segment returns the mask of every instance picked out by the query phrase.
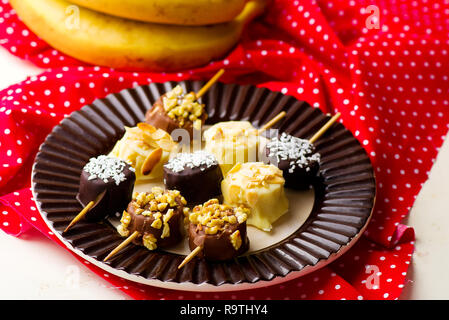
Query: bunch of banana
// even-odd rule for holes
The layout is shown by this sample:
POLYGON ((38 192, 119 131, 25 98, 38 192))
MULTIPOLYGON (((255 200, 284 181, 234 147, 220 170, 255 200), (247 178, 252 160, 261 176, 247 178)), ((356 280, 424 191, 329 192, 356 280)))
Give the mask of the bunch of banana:
POLYGON ((172 71, 200 66, 222 57, 236 45, 246 24, 263 12, 267 0, 93 0, 74 0, 70 2, 63 0, 9 0, 23 22, 35 33, 53 47, 84 62, 120 69, 154 71, 172 71))

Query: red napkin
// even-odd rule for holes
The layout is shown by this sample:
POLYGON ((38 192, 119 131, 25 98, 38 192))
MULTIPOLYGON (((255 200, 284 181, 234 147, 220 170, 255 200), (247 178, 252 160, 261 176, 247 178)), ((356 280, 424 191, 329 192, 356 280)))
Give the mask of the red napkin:
POLYGON ((5 232, 18 236, 32 225, 54 241, 59 242, 39 216, 29 188, 30 171, 37 149, 51 129, 65 116, 94 100, 122 89, 155 81, 190 79, 207 79, 222 67, 227 69, 222 81, 256 84, 297 97, 326 112, 342 112, 341 121, 357 137, 369 154, 375 169, 378 191, 373 217, 365 233, 353 248, 330 265, 301 278, 263 289, 224 293, 195 293, 167 290, 137 284, 116 277, 75 256, 90 269, 136 299, 397 299, 400 295, 413 250, 414 230, 400 223, 408 213, 430 170, 448 130, 449 53, 449 3, 441 1, 309 1, 274 0, 266 15, 248 27, 239 45, 225 58, 201 68, 168 74, 122 72, 102 67, 90 66, 67 56, 52 48, 29 31, 6 2, 0 3, 0 43, 12 53, 50 70, 0 92, 0 226, 5 232))

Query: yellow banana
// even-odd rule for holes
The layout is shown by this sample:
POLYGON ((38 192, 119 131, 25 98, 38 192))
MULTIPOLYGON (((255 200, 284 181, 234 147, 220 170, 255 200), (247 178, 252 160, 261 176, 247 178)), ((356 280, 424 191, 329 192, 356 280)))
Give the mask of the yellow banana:
POLYGON ((21 19, 31 30, 48 43, 55 48, 82 61, 97 65, 107 66, 119 69, 157 71, 172 71, 200 66, 223 56, 236 45, 246 24, 258 15, 263 12, 267 0, 250 0, 245 6, 244 10, 233 20, 227 23, 205 26, 180 26, 146 23, 119 18, 76 6, 64 0, 10 0, 11 4, 21 19))
POLYGON ((243 9, 247 0, 71 0, 72 3, 97 11, 120 17, 147 22, 182 25, 201 25, 214 24, 228 22, 234 19, 243 9))

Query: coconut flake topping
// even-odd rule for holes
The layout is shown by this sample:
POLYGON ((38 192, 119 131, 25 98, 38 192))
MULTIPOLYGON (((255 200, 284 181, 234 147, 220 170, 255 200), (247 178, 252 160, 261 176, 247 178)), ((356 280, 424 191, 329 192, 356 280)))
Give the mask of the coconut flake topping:
MULTIPOLYGON (((124 161, 117 158, 111 157, 105 155, 101 155, 95 158, 91 158, 88 163, 84 166, 83 170, 90 174, 89 175, 88 180, 101 179, 104 183, 108 183, 109 179, 112 179, 118 185, 127 179, 123 171, 126 167, 127 163, 124 161)), ((134 171, 133 167, 129 166, 129 171, 134 171)))
POLYGON ((177 154, 174 158, 170 159, 164 166, 174 172, 179 172, 183 171, 187 167, 191 169, 201 167, 201 171, 214 165, 218 165, 216 158, 210 153, 203 151, 197 151, 193 153, 181 153, 177 154))
POLYGON ((280 137, 275 137, 270 140, 267 144, 267 148, 269 149, 269 157, 276 157, 278 163, 282 160, 290 161, 290 172, 295 169, 296 166, 307 169, 310 164, 311 163, 320 161, 320 153, 314 153, 314 148, 312 144, 307 140, 298 138, 287 134, 283 132, 280 137))

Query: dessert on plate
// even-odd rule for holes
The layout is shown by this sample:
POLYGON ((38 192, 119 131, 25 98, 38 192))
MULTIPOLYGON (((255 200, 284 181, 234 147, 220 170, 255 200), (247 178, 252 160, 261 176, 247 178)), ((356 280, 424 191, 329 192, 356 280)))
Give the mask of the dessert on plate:
POLYGON ((298 138, 285 133, 280 134, 282 135, 271 138, 266 145, 266 155, 268 160, 267 162, 276 166, 282 170, 285 181, 285 187, 295 189, 307 189, 313 184, 317 176, 320 166, 320 154, 315 152, 315 146, 307 140, 298 138))
POLYGON ((137 181, 146 180, 154 180, 163 176, 163 166, 168 160, 171 152, 175 151, 177 145, 166 131, 158 129, 153 126, 146 123, 138 123, 136 127, 125 127, 125 134, 115 145, 113 149, 109 154, 110 155, 129 162, 135 170, 137 181))
POLYGON ((249 240, 247 236, 247 230, 246 223, 249 212, 247 208, 239 206, 232 206, 224 204, 220 204, 218 199, 211 199, 203 204, 194 207, 189 217, 189 222, 188 233, 190 250, 199 250, 198 257, 214 261, 225 261, 236 257, 247 251, 249 247, 249 240), (196 249, 201 247, 201 250, 196 249))
POLYGON ((282 171, 273 165, 269 165, 259 162, 249 162, 247 163, 237 163, 227 174, 221 185, 224 203, 230 205, 244 206, 250 209, 247 223, 265 231, 270 231, 274 222, 288 211, 289 203, 284 190, 285 181, 282 174, 282 171))
POLYGON ((214 124, 204 132, 205 150, 215 155, 219 163, 224 175, 237 163, 254 162, 258 159, 259 148, 265 143, 265 138, 260 136, 258 130, 248 121, 226 121, 214 124))
POLYGON ((144 120, 149 124, 155 127, 163 130, 170 134, 177 129, 184 129, 189 133, 189 137, 193 137, 193 131, 194 129, 199 131, 207 118, 207 115, 204 104, 198 102, 196 94, 194 92, 184 93, 183 89, 179 84, 175 88, 161 96, 147 112, 144 120))
POLYGON ((178 190, 165 190, 159 187, 153 187, 151 192, 138 192, 134 193, 133 197, 127 208, 123 213, 117 230, 121 236, 127 237, 134 233, 133 242, 144 246, 150 250, 169 247, 179 242, 183 239, 183 234, 184 208, 186 201, 178 190))
POLYGON ((221 195, 221 191, 220 187, 223 176, 217 161, 214 155, 205 151, 197 151, 192 153, 179 153, 168 161, 164 166, 164 183, 167 189, 175 189, 180 191, 189 204, 195 204, 202 203, 208 200, 221 195))
POLYGON ((107 217, 122 211, 128 204, 131 199, 136 178, 134 168, 128 163, 122 160, 104 155, 91 158, 89 160, 83 168, 80 177, 79 189, 76 198, 83 208, 81 212, 71 221, 64 231, 65 232, 75 224, 82 219, 92 222, 97 222, 107 217))

